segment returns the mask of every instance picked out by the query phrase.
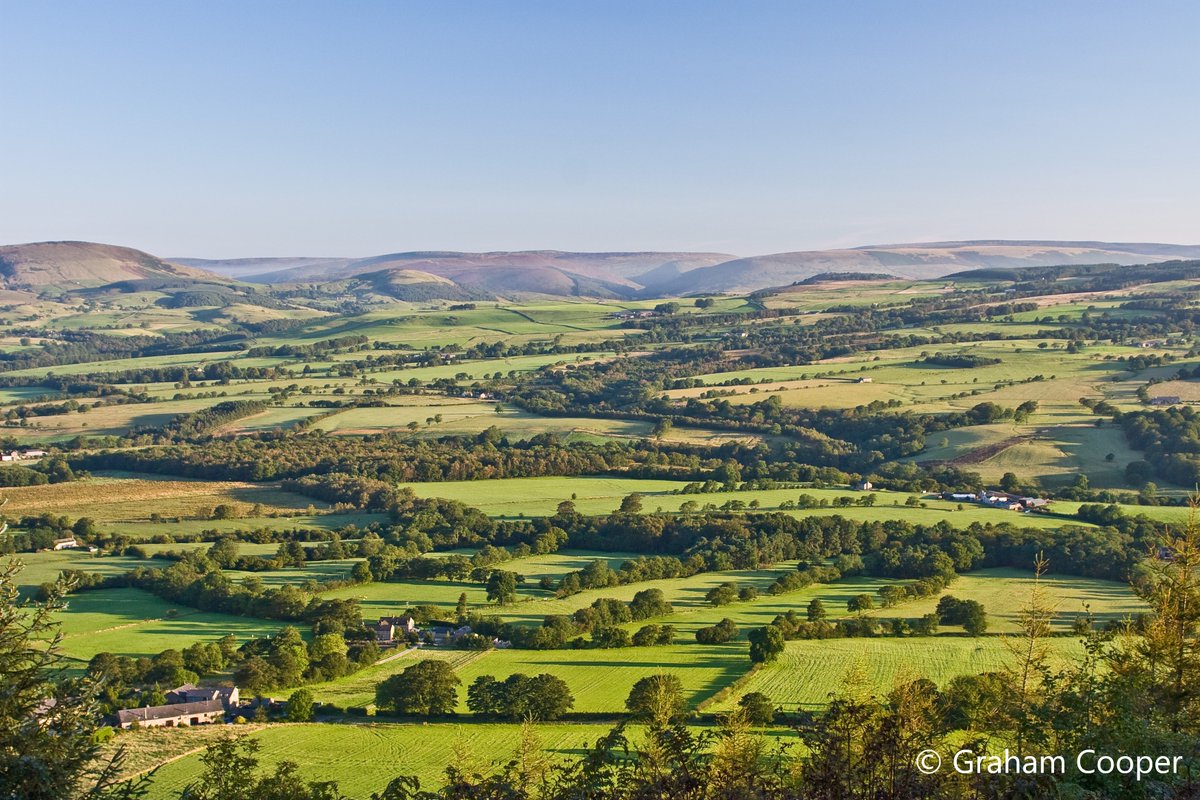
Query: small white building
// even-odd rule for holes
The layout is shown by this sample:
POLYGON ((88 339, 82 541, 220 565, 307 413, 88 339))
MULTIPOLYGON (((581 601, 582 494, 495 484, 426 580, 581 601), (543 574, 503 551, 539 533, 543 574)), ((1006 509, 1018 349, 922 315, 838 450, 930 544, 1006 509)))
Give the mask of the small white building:
POLYGON ((52 549, 57 551, 76 548, 78 545, 77 540, 73 537, 68 537, 66 538, 58 539, 54 540, 52 549))

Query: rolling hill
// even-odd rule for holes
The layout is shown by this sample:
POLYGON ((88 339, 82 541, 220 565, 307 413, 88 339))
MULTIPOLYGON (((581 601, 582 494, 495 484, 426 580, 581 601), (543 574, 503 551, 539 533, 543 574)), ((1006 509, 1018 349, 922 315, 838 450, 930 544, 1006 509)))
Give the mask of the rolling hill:
POLYGON ((5 289, 38 290, 49 288, 65 290, 93 287, 124 281, 155 279, 222 281, 221 277, 195 268, 173 264, 138 250, 112 245, 66 241, 0 246, 0 283, 5 289))
MULTIPOLYGON (((633 252, 579 253, 556 251, 527 251, 472 253, 445 251, 421 251, 388 254, 355 260, 317 259, 254 275, 242 272, 246 279, 271 285, 339 281, 364 277, 375 287, 380 287, 385 272, 422 273, 450 281, 462 291, 447 300, 468 296, 478 298, 535 294, 618 298, 636 296, 644 290, 644 275, 674 277, 690 270, 726 262, 734 256, 716 253, 633 252)), ((205 262, 206 266, 224 272, 228 269, 222 262, 205 262)), ((242 262, 235 262, 234 268, 242 269, 242 262)))
POLYGON ((1103 263, 1131 265, 1200 257, 1200 245, 1132 243, 984 240, 882 245, 737 257, 719 253, 514 251, 477 253, 442 251, 399 252, 366 258, 308 257, 207 260, 186 258, 169 261, 125 247, 77 242, 53 242, 0 247, 0 289, 29 291, 93 289, 111 284, 126 292, 149 281, 170 281, 175 289, 188 282, 229 284, 231 278, 329 296, 409 300, 473 300, 525 296, 573 296, 619 299, 751 291, 801 282, 815 275, 834 273, 883 273, 904 278, 937 278, 970 271, 1103 263))
POLYGON ((533 294, 622 298, 749 291, 798 282, 822 273, 885 273, 907 278, 934 278, 973 269, 1108 263, 1129 265, 1200 256, 1200 246, 1135 243, 979 240, 972 241, 877 245, 852 248, 767 254, 740 258, 721 253, 516 251, 473 253, 450 251, 401 252, 360 259, 328 258, 251 259, 224 261, 181 259, 175 261, 270 285, 328 283, 405 299, 415 299, 412 277, 390 282, 385 273, 422 274, 451 282, 458 290, 450 291, 447 283, 430 279, 418 294, 426 300, 447 291, 445 299, 482 298, 533 294), (405 286, 399 293, 387 287, 405 286))
POLYGON ((849 249, 793 252, 748 257, 696 269, 645 288, 661 295, 749 291, 797 282, 820 273, 857 272, 883 272, 906 278, 935 278, 979 268, 1012 268, 1107 263, 1130 265, 1200 257, 1200 245, 1126 244, 1095 242, 1011 241, 988 240, 871 246, 849 249))
POLYGON ((266 257, 216 260, 196 258, 167 258, 170 263, 182 265, 240 279, 256 275, 292 269, 325 270, 333 271, 350 263, 355 259, 345 258, 311 257, 266 257))

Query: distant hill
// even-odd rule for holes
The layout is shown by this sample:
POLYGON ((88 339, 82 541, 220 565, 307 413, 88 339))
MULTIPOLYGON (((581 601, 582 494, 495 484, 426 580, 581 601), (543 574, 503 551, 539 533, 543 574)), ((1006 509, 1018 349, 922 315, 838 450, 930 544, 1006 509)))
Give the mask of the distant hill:
MULTIPOLYGON (((315 259, 256 274, 241 272, 247 280, 270 284, 321 283, 371 275, 373 285, 379 285, 380 273, 391 271, 424 273, 446 279, 474 298, 535 294, 604 297, 632 297, 643 291, 642 277, 648 274, 673 277, 693 269, 723 263, 734 256, 717 253, 643 252, 580 253, 557 251, 512 251, 477 253, 449 251, 418 251, 395 253, 353 260, 315 259)), ((228 262, 205 262, 183 258, 182 263, 201 264, 216 271, 226 271, 228 262)), ((245 261, 234 262, 237 269, 244 269, 245 261)))
POLYGON ((99 286, 116 282, 154 278, 221 280, 219 276, 191 267, 172 264, 141 251, 124 247, 83 242, 44 242, 27 244, 0 246, 0 284, 6 289, 40 290, 45 288, 72 289, 99 286))
POLYGON ((449 251, 401 252, 360 259, 324 258, 254 259, 223 261, 179 259, 175 261, 271 285, 339 282, 371 274, 370 288, 391 296, 431 298, 441 292, 449 299, 474 299, 533 294, 622 298, 751 291, 801 282, 818 275, 849 273, 888 274, 904 278, 934 278, 980 268, 1005 269, 1072 264, 1111 263, 1129 265, 1200 256, 1200 246, 1133 243, 980 240, 863 246, 854 248, 769 254, 741 258, 721 253, 513 251, 476 253, 449 251), (443 278, 459 288, 433 282, 418 291, 409 288, 395 294, 382 274, 389 271, 416 272, 443 278))
POLYGON ((794 283, 822 273, 835 272, 885 272, 905 278, 936 278, 973 269, 1027 267, 1106 263, 1130 265, 1200 257, 1200 245, 1173 245, 1150 243, 1124 243, 984 240, 871 246, 848 249, 781 253, 743 258, 693 270, 646 288, 661 295, 707 292, 741 292, 794 283))
POLYGON ((366 299, 385 301, 389 299, 416 302, 435 300, 469 301, 490 299, 494 297, 491 293, 474 291, 464 287, 447 278, 417 270, 386 269, 362 274, 346 279, 322 284, 322 288, 330 292, 366 299))
POLYGON ((746 257, 697 252, 614 252, 584 253, 549 250, 472 253, 448 251, 399 252, 366 258, 304 257, 211 260, 180 258, 167 261, 130 248, 78 242, 57 242, 0 247, 0 289, 40 291, 49 287, 71 290, 123 283, 122 292, 145 281, 195 281, 220 284, 233 278, 332 297, 384 300, 479 300, 537 295, 626 299, 631 298, 745 292, 800 283, 822 275, 885 274, 914 279, 939 278, 990 269, 993 275, 1027 268, 1095 264, 1134 265, 1200 257, 1200 245, 1132 243, 981 240, 879 245, 844 249, 780 253, 746 257))
POLYGON ((249 276, 291 269, 335 270, 353 261, 351 258, 307 257, 267 257, 217 260, 194 258, 168 258, 169 262, 241 279, 249 276))

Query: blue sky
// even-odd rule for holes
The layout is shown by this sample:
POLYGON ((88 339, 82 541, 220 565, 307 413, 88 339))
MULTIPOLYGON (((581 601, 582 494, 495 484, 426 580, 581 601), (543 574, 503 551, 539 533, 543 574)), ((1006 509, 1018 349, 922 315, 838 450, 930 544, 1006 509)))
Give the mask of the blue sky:
POLYGON ((967 238, 1039 238, 1200 242, 1200 62, 1194 56, 1200 4, 1189 2, 545 2, 202 2, 0 2, 0 92, 6 112, 0 128, 0 242, 81 239, 127 244, 167 256, 363 255, 414 249, 706 250, 746 254, 888 242, 967 238))

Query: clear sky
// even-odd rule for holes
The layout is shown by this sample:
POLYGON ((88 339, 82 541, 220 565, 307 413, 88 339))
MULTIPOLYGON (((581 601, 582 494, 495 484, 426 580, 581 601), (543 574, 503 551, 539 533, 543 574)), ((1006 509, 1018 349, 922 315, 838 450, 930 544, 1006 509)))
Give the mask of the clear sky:
POLYGON ((414 249, 702 250, 749 254, 876 243, 966 238, 1042 238, 1200 243, 1200 2, 848 0, 844 2, 323 2, 32 2, 0 0, 0 243, 79 238, 135 246, 163 256, 364 255, 414 249))

